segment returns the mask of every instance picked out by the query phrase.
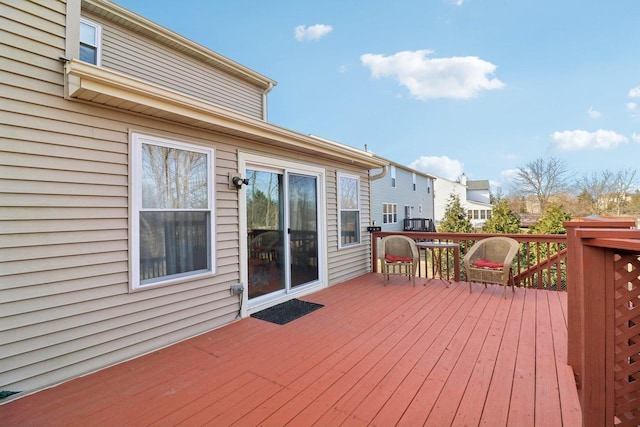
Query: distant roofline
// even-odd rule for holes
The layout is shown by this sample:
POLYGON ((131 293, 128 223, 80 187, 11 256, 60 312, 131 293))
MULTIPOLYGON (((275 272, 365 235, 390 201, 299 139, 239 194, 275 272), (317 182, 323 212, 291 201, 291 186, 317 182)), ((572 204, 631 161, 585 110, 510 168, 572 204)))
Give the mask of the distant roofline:
POLYGON ((423 172, 420 171, 401 164, 389 159, 375 154, 373 154, 373 156, 389 163, 390 166, 395 166, 403 169, 409 171, 434 180, 439 179, 439 178, 433 175, 423 172))
POLYGON ((467 189, 476 190, 490 190, 490 184, 489 180, 468 180, 467 183, 467 189))

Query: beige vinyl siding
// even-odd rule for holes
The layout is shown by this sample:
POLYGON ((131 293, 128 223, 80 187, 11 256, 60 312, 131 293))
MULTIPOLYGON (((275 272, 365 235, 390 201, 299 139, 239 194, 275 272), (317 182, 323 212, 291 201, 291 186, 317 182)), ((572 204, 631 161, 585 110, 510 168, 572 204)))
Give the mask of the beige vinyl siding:
POLYGON ((129 29, 117 26, 98 17, 85 13, 83 16, 102 25, 102 67, 123 73, 233 110, 259 119, 263 118, 263 91, 247 82, 233 76, 226 75, 181 53, 170 50, 155 41, 144 38, 129 29))
MULTIPOLYGON (((0 71, 0 236, 0 390, 27 391, 54 384, 154 350, 234 321, 240 307, 238 297, 230 294, 229 287, 240 282, 239 214, 238 191, 229 189, 228 173, 238 171, 237 156, 238 149, 285 159, 288 152, 251 141, 167 122, 63 98, 63 64, 56 59, 64 54, 64 3, 51 1, 36 3, 17 1, 2 5, 0 63, 10 64, 14 72, 0 71), (215 238, 216 274, 133 293, 129 293, 129 135, 132 131, 215 147, 216 234, 215 238)), ((363 233, 362 245, 338 253, 335 169, 361 175, 363 228, 368 224, 368 192, 366 172, 289 151, 296 161, 327 168, 329 283, 335 283, 367 271, 368 233, 363 233)))
MULTIPOLYGON (((3 6, 1 60, 6 65, 0 73, 3 89, 0 94, 0 296, 3 305, 0 311, 0 390, 30 390, 59 382, 144 353, 231 322, 239 309, 238 298, 230 296, 229 286, 238 282, 237 192, 228 190, 226 174, 237 167, 235 149, 217 150, 216 194, 221 200, 217 207, 218 222, 216 240, 218 271, 216 275, 134 294, 128 293, 128 134, 132 126, 153 130, 173 131, 175 126, 63 99, 63 65, 57 58, 64 55, 64 2, 47 2, 45 7, 33 3, 18 1, 3 6)), ((192 130, 191 138, 207 136, 192 130)))
POLYGON ((360 176, 360 222, 361 240, 360 244, 339 249, 337 193, 336 171, 328 173, 327 212, 329 251, 328 261, 329 265, 329 284, 335 284, 360 275, 370 271, 370 236, 366 229, 369 224, 369 192, 368 175, 360 170, 354 170, 338 169, 343 173, 347 173, 360 176))

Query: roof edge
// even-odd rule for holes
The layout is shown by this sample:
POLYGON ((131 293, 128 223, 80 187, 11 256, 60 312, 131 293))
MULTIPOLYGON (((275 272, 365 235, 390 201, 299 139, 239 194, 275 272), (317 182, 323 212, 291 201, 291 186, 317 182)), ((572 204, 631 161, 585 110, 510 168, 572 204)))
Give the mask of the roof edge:
POLYGON ((163 43, 174 46, 178 46, 180 51, 189 52, 196 57, 204 57, 209 61, 218 65, 218 67, 255 84, 265 89, 275 86, 277 82, 216 52, 146 18, 109 0, 82 0, 82 8, 95 13, 100 12, 111 19, 115 16, 134 25, 137 31, 163 43))
POLYGON ((219 106, 118 72, 106 69, 74 59, 66 63, 65 68, 68 84, 68 97, 80 99, 102 105, 107 104, 106 100, 113 99, 128 101, 128 112, 135 105, 140 105, 186 118, 185 123, 188 125, 195 120, 210 124, 222 129, 229 129, 231 134, 257 138, 264 141, 273 141, 295 149, 304 150, 352 164, 356 164, 369 170, 386 166, 388 162, 378 159, 372 154, 349 146, 296 132, 219 106))

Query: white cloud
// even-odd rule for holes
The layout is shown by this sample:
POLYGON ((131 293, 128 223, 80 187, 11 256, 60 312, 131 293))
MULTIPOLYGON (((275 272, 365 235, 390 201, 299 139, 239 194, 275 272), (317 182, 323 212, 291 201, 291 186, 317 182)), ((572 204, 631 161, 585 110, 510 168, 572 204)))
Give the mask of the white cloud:
POLYGON ((634 132, 632 135, 632 140, 637 143, 640 143, 640 134, 634 132))
POLYGON ((433 156, 422 156, 410 163, 409 167, 428 174, 451 180, 457 180, 463 172, 464 166, 460 161, 451 159, 446 156, 437 157, 433 156))
POLYGON ((503 193, 503 195, 513 187, 516 181, 518 169, 508 169, 500 172, 499 181, 490 180, 490 185, 493 191, 498 191, 499 188, 503 193))
POLYGON ((307 27, 304 25, 300 25, 295 28, 294 35, 296 40, 300 41, 315 40, 320 38, 330 33, 333 29, 332 25, 317 24, 307 27))
POLYGON ((578 130, 558 132, 557 131, 552 134, 552 141, 560 150, 602 149, 607 149, 614 148, 620 144, 628 142, 628 138, 624 136, 611 131, 600 129, 594 132, 590 132, 582 130, 578 130))
POLYGON ((500 176, 501 180, 502 181, 510 183, 514 181, 516 178, 518 174, 519 170, 517 169, 508 169, 500 172, 500 176))
POLYGON ((640 86, 636 86, 638 87, 633 88, 629 91, 628 96, 632 98, 640 98, 640 86))
POLYGON ((450 0, 451 3, 457 6, 461 6, 464 2, 466 0, 450 0))
POLYGON ((415 51, 402 51, 389 56, 385 56, 381 54, 365 54, 360 57, 362 64, 370 69, 373 78, 388 77, 395 77, 401 85, 408 89, 412 97, 421 100, 440 98, 468 99, 476 96, 482 90, 490 90, 503 88, 505 84, 496 78, 487 78, 497 70, 495 65, 474 56, 442 58, 428 58, 434 52, 430 50, 419 50, 415 51))
POLYGON ((629 111, 634 119, 640 119, 640 107, 637 103, 633 102, 629 102, 625 105, 629 111))
POLYGON ((595 119, 596 119, 602 116, 600 112, 593 109, 593 107, 589 107, 588 111, 587 112, 590 118, 595 119))

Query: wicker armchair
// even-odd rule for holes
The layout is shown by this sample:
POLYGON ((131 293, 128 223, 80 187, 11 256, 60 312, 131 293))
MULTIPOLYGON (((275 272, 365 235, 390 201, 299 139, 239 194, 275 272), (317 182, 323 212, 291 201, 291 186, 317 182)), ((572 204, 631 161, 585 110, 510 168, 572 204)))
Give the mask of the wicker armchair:
POLYGON ((384 284, 386 285, 390 275, 404 275, 411 279, 414 287, 415 285, 415 277, 419 260, 419 255, 417 247, 413 239, 399 235, 393 235, 382 238, 381 242, 380 261, 384 278, 384 284))
POLYGON ((477 282, 484 283, 486 288, 487 283, 504 285, 503 295, 506 299, 506 289, 509 283, 514 291, 514 281, 511 267, 514 258, 519 250, 519 243, 514 239, 507 237, 489 237, 481 240, 475 243, 464 257, 463 261, 466 272, 466 279, 469 283, 470 292, 472 292, 471 282, 477 282))

